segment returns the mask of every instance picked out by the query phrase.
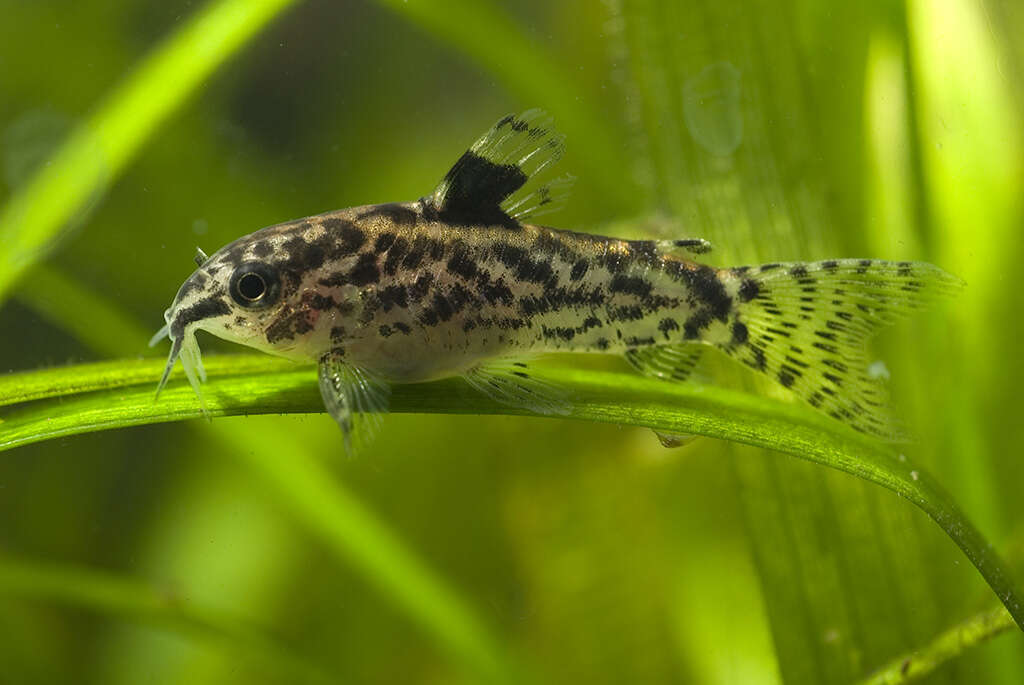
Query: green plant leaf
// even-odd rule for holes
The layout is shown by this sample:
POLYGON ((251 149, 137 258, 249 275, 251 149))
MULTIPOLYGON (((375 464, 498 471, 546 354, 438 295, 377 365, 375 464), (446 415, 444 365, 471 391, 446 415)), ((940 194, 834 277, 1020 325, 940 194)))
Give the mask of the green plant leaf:
MULTIPOLYGON (((669 433, 697 434, 775 450, 858 476, 895 492, 925 511, 965 553, 1018 624, 1024 627, 1024 608, 1003 563, 944 490, 927 473, 888 446, 853 431, 805 407, 718 387, 656 382, 633 374, 546 367, 541 376, 567 390, 574 403, 571 418, 646 427, 669 433)), ((118 361, 65 369, 66 377, 74 379, 74 389, 60 394, 45 392, 35 374, 54 376, 54 370, 9 375, 0 386, 0 396, 17 395, 49 398, 8 406, 0 424, 0 450, 84 432, 202 417, 198 400, 186 383, 170 383, 158 402, 154 402, 152 380, 160 375, 161 361, 147 360, 126 365, 118 361), (150 383, 138 384, 148 364, 150 383)), ((207 369, 212 381, 205 388, 210 417, 252 414, 323 411, 312 368, 281 369, 281 361, 257 355, 210 356, 207 369), (249 368, 249 373, 233 374, 239 368, 249 368)), ((461 380, 451 379, 431 383, 394 386, 393 412, 484 413, 529 414, 483 399, 461 380)))
POLYGON ((70 138, 57 153, 11 200, 0 212, 0 302, 4 299, 12 284, 33 264, 40 260, 56 241, 61 230, 88 199, 110 184, 162 122, 187 100, 213 71, 295 0, 221 0, 210 4, 151 54, 70 138))

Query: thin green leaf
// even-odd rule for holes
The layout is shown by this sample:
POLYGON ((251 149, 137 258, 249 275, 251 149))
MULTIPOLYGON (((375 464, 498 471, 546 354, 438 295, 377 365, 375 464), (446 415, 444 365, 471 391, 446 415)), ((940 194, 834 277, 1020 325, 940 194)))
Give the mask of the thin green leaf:
POLYGON ((917 680, 931 673, 944 664, 961 655, 967 650, 1011 629, 1015 625, 1013 617, 1008 613, 1005 607, 999 607, 979 614, 945 631, 926 646, 909 654, 898 657, 868 678, 862 681, 861 685, 897 685, 917 680))
MULTIPOLYGON (((120 360, 115 363, 105 362, 14 373, 0 376, 0 407, 34 400, 71 395, 99 390, 149 383, 153 380, 153 359, 148 359, 120 360)), ((236 355, 216 356, 212 355, 203 360, 212 376, 221 377, 235 375, 245 375, 295 369, 297 365, 286 360, 266 356, 250 355, 236 355)))
POLYGON ((70 138, 55 155, 0 212, 0 300, 4 299, 12 284, 54 244, 60 231, 88 199, 109 185, 162 122, 179 107, 207 78, 210 74, 279 13, 293 4, 296 0, 221 0, 209 5, 152 53, 70 138))
MULTIPOLYGON (((806 407, 718 387, 664 383, 629 374, 552 367, 541 372, 544 378, 566 389, 574 403, 571 418, 610 423, 643 426, 670 433, 698 434, 771 449, 849 473, 887 488, 912 502, 935 520, 969 558, 1016 621, 1024 627, 1024 609, 1001 560, 936 481, 890 447, 851 430, 806 407)), ((0 424, 0 450, 59 437, 119 427, 196 418, 202 415, 197 399, 187 385, 179 382, 169 386, 158 402, 154 402, 152 384, 137 385, 142 366, 149 364, 150 380, 160 375, 160 360, 131 363, 129 379, 119 385, 120 362, 67 369, 68 375, 76 379, 77 393, 9 407, 0 424)), ((211 416, 323 411, 312 368, 279 369, 279 361, 251 355, 210 357, 206 402, 211 416), (242 375, 220 375, 225 369, 256 368, 266 363, 267 372, 242 375)), ((392 401, 393 411, 471 414, 528 414, 482 398, 460 379, 451 379, 430 383, 395 386, 392 401)), ((40 390, 30 374, 19 374, 19 381, 0 386, 3 392, 17 391, 19 382, 40 390)))
POLYGON ((26 561, 0 557, 0 595, 67 603, 152 624, 173 631, 200 642, 214 641, 248 659, 268 666, 281 674, 307 682, 337 682, 334 678, 301 657, 280 647, 279 642, 248 622, 209 607, 197 606, 194 601, 177 596, 172 587, 163 588, 87 568, 26 561))

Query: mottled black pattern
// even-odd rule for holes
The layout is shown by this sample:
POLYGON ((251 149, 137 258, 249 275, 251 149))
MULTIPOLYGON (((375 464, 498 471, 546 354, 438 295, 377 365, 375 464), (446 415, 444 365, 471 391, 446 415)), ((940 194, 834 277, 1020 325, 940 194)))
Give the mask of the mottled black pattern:
POLYGON ((408 297, 410 301, 417 302, 421 300, 427 295, 434 280, 434 275, 428 272, 418 276, 413 284, 408 289, 408 297))
MULTIPOLYGON (((295 306, 287 305, 279 312, 265 329, 265 337, 268 343, 273 344, 292 339, 310 332, 314 329, 315 323, 321 314, 340 311, 345 311, 345 306, 329 296, 315 291, 306 291, 295 306)), ((331 331, 332 340, 335 335, 345 331, 334 326, 331 331)))
POLYGON ((574 264, 570 273, 570 280, 577 281, 583 278, 586 274, 590 265, 586 259, 579 259, 574 264))
POLYGON ((182 286, 177 296, 178 299, 184 299, 194 293, 203 291, 207 285, 208 277, 201 271, 197 271, 182 286))
POLYGON ((653 284, 648 280, 641 276, 629 276, 621 274, 617 274, 611 280, 608 287, 610 292, 615 293, 625 293, 633 295, 640 298, 645 298, 649 296, 653 288, 653 284))
POLYGON ((409 243, 405 238, 397 237, 387 250, 383 270, 386 275, 392 276, 396 273, 403 258, 406 254, 408 249, 409 243))
POLYGON ((331 288, 337 288, 350 284, 348 273, 338 272, 334 272, 327 276, 318 280, 318 283, 323 286, 331 288))
POLYGON ((341 218, 328 218, 323 221, 323 226, 337 244, 339 253, 344 254, 352 253, 361 248, 366 241, 366 234, 352 222, 341 218))
POLYGON ((201 299, 193 304, 178 310, 169 327, 170 337, 175 338, 182 338, 185 327, 189 324, 207 319, 232 313, 232 310, 221 294, 212 296, 201 299))
POLYGON ((668 317, 663 319, 659 322, 658 329, 664 336, 666 340, 672 340, 672 333, 680 329, 678 322, 673 318, 668 317))
POLYGON ((414 226, 420 219, 420 214, 410 208, 398 203, 388 203, 384 204, 376 205, 358 215, 358 220, 372 220, 378 218, 399 226, 414 226))
POLYGON ((389 250, 396 238, 395 233, 387 232, 379 235, 374 243, 374 252, 379 254, 389 250))
MULTIPOLYGON (((400 340, 416 346, 426 340, 441 341, 446 348, 486 349, 572 346, 600 350, 634 348, 701 338, 715 320, 731 324, 732 300, 716 270, 663 255, 655 241, 625 241, 533 227, 518 227, 514 233, 500 223, 455 234, 451 224, 433 223, 421 204, 370 207, 307 219, 273 228, 237 250, 239 263, 255 258, 256 245, 274 247, 266 262, 281 276, 283 306, 263 325, 267 342, 279 345, 313 333, 322 317, 328 324, 322 337, 352 353, 351 341, 367 336, 388 344, 400 340), (437 327, 452 327, 465 338, 452 337, 450 332, 428 333, 437 327)), ((495 200, 514 184, 494 169, 491 180, 511 184, 491 191, 495 200)), ((724 333, 735 344, 743 344, 735 326, 724 333)))
POLYGON ((314 326, 307 311, 287 308, 271 322, 265 331, 265 337, 268 343, 273 344, 286 340, 293 340, 296 336, 303 335, 313 330, 314 326))
POLYGON ((489 275, 486 271, 480 274, 478 286, 483 296, 489 304, 493 306, 498 304, 507 305, 512 304, 514 298, 512 290, 504 283, 503 278, 492 282, 489 275))
POLYGON ((384 312, 389 312, 391 309, 396 307, 405 309, 408 305, 408 294, 404 285, 391 285, 383 288, 378 292, 378 297, 381 307, 384 312))
POLYGON ((452 254, 447 263, 447 269, 453 273, 467 280, 475 277, 478 271, 476 262, 469 255, 469 249, 463 241, 456 241, 452 246, 451 252, 452 254))
POLYGON ((738 293, 739 297, 742 302, 748 302, 757 296, 760 290, 760 286, 756 280, 749 278, 745 278, 742 282, 738 293))
POLYGON ((526 183, 527 177, 519 167, 513 164, 497 164, 470 151, 466 151, 444 178, 449 185, 442 207, 428 206, 431 211, 425 213, 428 219, 433 214, 439 220, 453 225, 502 226, 514 229, 519 224, 501 209, 500 204, 526 183))
POLYGON ((348 275, 349 280, 353 285, 360 286, 366 286, 372 284, 377 283, 380 277, 380 273, 377 264, 377 255, 366 253, 360 256, 356 264, 348 275))

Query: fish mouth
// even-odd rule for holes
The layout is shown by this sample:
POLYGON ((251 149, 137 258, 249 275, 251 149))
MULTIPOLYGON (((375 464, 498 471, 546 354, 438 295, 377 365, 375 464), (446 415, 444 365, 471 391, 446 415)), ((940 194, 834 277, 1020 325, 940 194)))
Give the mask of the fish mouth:
POLYGON ((198 399, 203 412, 207 413, 205 401, 201 391, 201 383, 206 382, 206 373, 202 363, 201 354, 195 335, 194 324, 195 320, 182 321, 182 315, 171 308, 164 312, 165 324, 150 340, 149 346, 153 347, 166 337, 173 342, 162 377, 158 384, 154 401, 158 399, 179 357, 186 376, 198 399))

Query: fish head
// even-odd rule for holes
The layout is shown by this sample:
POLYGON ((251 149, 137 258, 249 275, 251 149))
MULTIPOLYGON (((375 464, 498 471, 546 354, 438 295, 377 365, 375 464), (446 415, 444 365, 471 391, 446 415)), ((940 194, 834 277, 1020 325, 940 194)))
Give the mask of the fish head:
POLYGON ((294 358, 308 357, 303 345, 306 341, 296 336, 274 336, 275 322, 298 320, 303 312, 304 287, 316 274, 324 259, 321 247, 325 242, 324 226, 313 226, 306 220, 263 229, 232 242, 208 257, 200 251, 196 258, 198 268, 185 280, 164 316, 166 324, 151 341, 151 346, 167 336, 173 344, 158 392, 163 387, 177 359, 181 359, 187 377, 200 399, 199 382, 205 379, 195 332, 202 330, 223 339, 274 354, 294 358))

